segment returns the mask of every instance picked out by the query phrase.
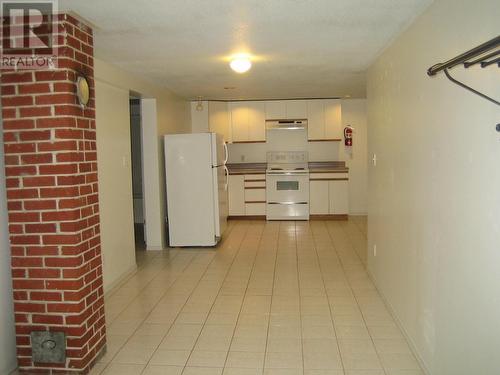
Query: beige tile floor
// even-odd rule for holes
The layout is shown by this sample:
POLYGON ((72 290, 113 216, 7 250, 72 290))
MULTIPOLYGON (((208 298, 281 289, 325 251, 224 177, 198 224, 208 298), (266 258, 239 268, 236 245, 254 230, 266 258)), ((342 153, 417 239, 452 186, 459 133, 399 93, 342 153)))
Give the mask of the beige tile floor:
POLYGON ((106 299, 106 311, 108 327, 108 351, 91 374, 119 375, 358 375, 417 375, 422 373, 402 334, 394 322, 366 272, 366 217, 353 217, 347 222, 323 221, 293 222, 232 221, 222 244, 216 249, 177 249, 161 252, 138 252, 139 271, 106 299))
POLYGON ((167 252, 138 252, 138 272, 105 299, 108 329, 107 353, 95 367, 92 374, 119 375, 410 375, 423 375, 407 344, 365 271, 366 254, 366 217, 351 217, 348 222, 325 221, 293 222, 232 221, 224 240, 216 249, 173 249, 167 252))

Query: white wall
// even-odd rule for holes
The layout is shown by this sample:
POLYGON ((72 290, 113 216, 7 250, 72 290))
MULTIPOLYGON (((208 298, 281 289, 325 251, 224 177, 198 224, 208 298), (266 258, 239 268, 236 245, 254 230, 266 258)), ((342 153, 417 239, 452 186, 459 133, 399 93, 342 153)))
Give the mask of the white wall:
POLYGON ((101 216, 101 230, 105 289, 109 290, 126 275, 135 269, 135 247, 133 231, 132 179, 130 166, 131 160, 129 97, 131 91, 140 95, 149 102, 155 102, 156 114, 143 120, 143 130, 147 135, 145 141, 147 145, 144 173, 145 177, 145 184, 149 189, 143 193, 148 195, 151 202, 147 220, 147 249, 160 249, 165 247, 165 198, 162 138, 163 133, 190 132, 189 103, 162 88, 141 80, 128 73, 100 60, 95 59, 97 144, 99 183, 99 193, 101 216))
MULTIPOLYGON (((368 72, 368 89, 369 154, 377 153, 378 165, 369 167, 369 269, 379 289, 388 302, 430 373, 434 375, 500 374, 500 322, 500 166, 500 134, 493 129, 500 119, 500 108, 453 84, 441 73, 434 77, 427 77, 426 71, 429 66, 455 56, 498 35, 500 4, 497 0, 436 0, 380 57, 368 72), (377 243, 377 257, 373 256, 371 249, 377 243)), ((500 95, 500 75, 497 66, 485 69, 475 68, 466 70, 461 67, 454 68, 451 73, 499 99, 500 95)))
MULTIPOLYGON (((4 152, 3 137, 0 137, 0 374, 8 374, 17 367, 14 323, 13 302, 10 254, 10 248, 7 219, 8 219, 5 190, 4 157, 4 152)), ((3 134, 2 128, 1 107, 0 108, 0 134, 3 134)))
POLYGON ((366 108, 366 99, 344 99, 342 103, 342 121, 343 127, 350 125, 355 128, 353 148, 351 154, 346 153, 343 142, 307 142, 307 131, 284 131, 280 130, 268 131, 266 135, 266 143, 237 143, 228 145, 230 163, 266 162, 267 151, 309 151, 309 161, 346 161, 350 173, 349 194, 350 214, 367 214, 367 131, 366 108))

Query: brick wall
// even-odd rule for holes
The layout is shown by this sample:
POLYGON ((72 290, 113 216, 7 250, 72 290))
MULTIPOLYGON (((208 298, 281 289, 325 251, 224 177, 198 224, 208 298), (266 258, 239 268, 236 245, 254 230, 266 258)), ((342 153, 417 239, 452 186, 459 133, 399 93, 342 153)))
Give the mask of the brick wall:
POLYGON ((1 72, 1 90, 7 193, 12 259, 12 266, 18 359, 21 369, 28 373, 86 373, 105 345, 105 332, 99 223, 93 69, 93 38, 91 29, 69 16, 60 14, 54 39, 58 48, 58 66, 55 70, 35 71, 1 72), (67 338, 66 363, 58 365, 31 362, 30 332, 39 330, 64 331, 67 338), (75 83, 77 74, 85 74, 91 87, 91 101, 84 110, 77 103, 75 83))

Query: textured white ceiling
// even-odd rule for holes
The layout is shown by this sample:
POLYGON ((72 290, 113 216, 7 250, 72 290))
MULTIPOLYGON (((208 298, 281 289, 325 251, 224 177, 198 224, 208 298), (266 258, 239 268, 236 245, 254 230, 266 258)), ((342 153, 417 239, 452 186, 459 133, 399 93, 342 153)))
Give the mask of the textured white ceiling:
POLYGON ((144 1, 119 0, 59 0, 59 7, 64 10, 71 10, 94 24, 96 56, 165 86, 174 92, 186 98, 201 96, 207 99, 256 99, 330 97, 350 95, 356 97, 365 97, 365 71, 385 46, 407 25, 430 4, 432 0, 151 0, 144 1), (231 71, 225 58, 241 50, 257 55, 253 67, 247 74, 239 75, 231 71), (229 85, 237 89, 225 90, 229 85))

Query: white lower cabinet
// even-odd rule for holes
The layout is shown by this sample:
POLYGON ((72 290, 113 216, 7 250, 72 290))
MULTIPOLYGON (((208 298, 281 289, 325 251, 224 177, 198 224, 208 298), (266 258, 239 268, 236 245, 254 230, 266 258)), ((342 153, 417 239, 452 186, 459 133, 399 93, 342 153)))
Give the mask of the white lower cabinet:
POLYGON ((245 207, 244 184, 244 175, 229 175, 228 189, 229 211, 229 216, 240 216, 245 215, 245 207))
POLYGON ((343 215, 348 214, 349 210, 349 203, 348 181, 329 181, 329 210, 330 214, 343 215))
MULTIPOLYGON (((348 173, 311 173, 309 190, 310 194, 309 206, 311 215, 347 215, 349 211, 349 188, 348 173)), ((266 190, 265 174, 255 174, 253 175, 230 175, 228 188, 229 202, 229 216, 259 216, 266 215, 266 190)))
POLYGON ((329 181, 310 181, 310 214, 329 214, 329 181))
POLYGON ((335 173, 319 173, 310 175, 310 214, 315 215, 347 215, 349 211, 349 196, 348 173, 343 173, 339 174, 335 173))
POLYGON ((266 214, 265 174, 256 174, 254 175, 230 175, 229 178, 228 192, 229 198, 229 216, 262 216, 266 214))

